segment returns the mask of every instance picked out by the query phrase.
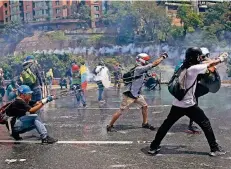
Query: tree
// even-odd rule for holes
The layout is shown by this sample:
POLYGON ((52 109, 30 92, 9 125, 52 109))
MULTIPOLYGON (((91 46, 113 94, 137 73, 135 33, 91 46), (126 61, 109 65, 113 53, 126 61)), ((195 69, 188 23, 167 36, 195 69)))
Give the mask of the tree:
POLYGON ((28 33, 24 26, 19 22, 10 22, 8 25, 7 23, 3 30, 4 39, 9 42, 18 42, 27 35, 28 35, 28 33))
POLYGON ((194 32, 194 30, 203 26, 203 21, 202 16, 198 14, 194 11, 192 10, 190 6, 185 5, 181 5, 183 6, 178 7, 177 13, 177 17, 181 19, 181 23, 183 24, 184 32, 184 36, 186 36, 187 32, 194 32))
POLYGON ((117 35, 116 42, 119 44, 129 43, 133 42, 137 25, 137 14, 132 8, 132 4, 129 2, 113 2, 115 1, 111 2, 110 7, 107 11, 107 13, 101 18, 101 22, 106 26, 112 28, 117 29, 117 35))
POLYGON ((138 16, 138 23, 140 23, 138 29, 144 32, 145 32, 145 34, 146 40, 153 41, 166 41, 167 38, 169 34, 171 26, 171 23, 170 18, 167 17, 165 10, 163 7, 159 6, 154 2, 150 1, 136 1, 134 2, 133 3, 133 8, 136 12, 138 16))
POLYGON ((78 19, 86 22, 89 28, 91 21, 91 11, 90 7, 84 4, 80 3, 78 4, 74 3, 71 7, 72 15, 68 17, 70 18, 73 19, 78 19))
POLYGON ((204 18, 204 22, 205 26, 210 27, 214 30, 214 32, 219 40, 224 40, 224 35, 225 31, 231 31, 231 13, 230 11, 231 7, 230 3, 226 2, 222 2, 224 3, 219 3, 210 7, 206 13, 205 11, 204 18))

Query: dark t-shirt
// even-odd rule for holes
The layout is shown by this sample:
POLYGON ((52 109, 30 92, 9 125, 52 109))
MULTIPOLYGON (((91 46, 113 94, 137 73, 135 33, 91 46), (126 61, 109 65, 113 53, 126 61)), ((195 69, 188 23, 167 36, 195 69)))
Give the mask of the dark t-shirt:
POLYGON ((30 102, 28 105, 24 100, 17 98, 15 100, 9 107, 6 111, 6 113, 8 116, 18 118, 27 114, 25 113, 28 112, 35 103, 34 101, 30 101, 30 102))

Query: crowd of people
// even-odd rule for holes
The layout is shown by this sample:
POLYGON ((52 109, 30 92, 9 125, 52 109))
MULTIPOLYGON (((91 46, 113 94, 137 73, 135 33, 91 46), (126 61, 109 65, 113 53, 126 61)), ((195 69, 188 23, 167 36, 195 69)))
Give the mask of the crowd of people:
MULTIPOLYGON (((202 109, 198 105, 198 98, 206 94, 210 91, 204 86, 200 82, 204 77, 216 70, 216 65, 226 61, 228 54, 226 53, 214 59, 209 58, 209 52, 207 48, 190 47, 186 51, 185 58, 176 68, 172 80, 175 83, 169 83, 169 87, 174 87, 174 91, 169 92, 175 97, 169 114, 158 130, 156 135, 150 146, 149 154, 154 155, 160 151, 160 145, 162 140, 175 122, 184 116, 190 117, 190 123, 188 129, 193 132, 199 131, 193 124, 193 122, 197 123, 204 133, 208 141, 211 150, 209 154, 213 156, 225 154, 225 151, 218 145, 209 120, 202 109), (179 99, 178 95, 182 96, 179 99)), ((45 104, 52 101, 54 97, 50 95, 50 91, 46 97, 43 96, 42 87, 44 81, 38 68, 38 64, 33 56, 27 56, 23 64, 23 70, 20 75, 20 85, 13 79, 6 89, 6 93, 7 97, 10 102, 5 111, 10 120, 6 125, 13 138, 17 140, 21 140, 20 134, 36 128, 41 137, 42 143, 54 143, 58 140, 47 135, 47 131, 38 114, 36 114, 45 104)), ((130 79, 126 82, 121 101, 120 108, 112 115, 112 119, 106 127, 107 132, 112 132, 117 129, 113 126, 119 117, 128 111, 131 104, 135 103, 139 105, 142 111, 143 122, 141 126, 146 129, 153 130, 157 129, 148 122, 148 105, 141 93, 142 88, 147 80, 148 75, 148 71, 157 66, 163 61, 169 57, 167 53, 161 54, 159 58, 150 63, 151 57, 147 54, 141 53, 136 56, 136 65, 124 77, 122 74, 122 66, 118 63, 115 64, 113 73, 114 77, 114 87, 121 88, 121 82, 130 79)), ((80 63, 72 63, 71 68, 67 71, 66 76, 69 80, 70 89, 74 91, 76 96, 78 107, 82 103, 83 107, 87 107, 86 94, 86 78, 84 74, 86 71, 85 61, 80 63)), ((95 75, 94 80, 98 87, 98 101, 104 104, 103 94, 105 87, 105 79, 110 77, 109 69, 101 60, 92 72, 95 75)), ((3 70, 0 68, 0 93, 1 99, 5 93, 3 75, 3 70)), ((52 87, 53 73, 51 68, 46 74, 46 82, 49 86, 49 92, 52 87)), ((59 83, 64 83, 67 87, 67 80, 63 79, 59 83)), ((152 78, 157 75, 151 75, 152 78)))

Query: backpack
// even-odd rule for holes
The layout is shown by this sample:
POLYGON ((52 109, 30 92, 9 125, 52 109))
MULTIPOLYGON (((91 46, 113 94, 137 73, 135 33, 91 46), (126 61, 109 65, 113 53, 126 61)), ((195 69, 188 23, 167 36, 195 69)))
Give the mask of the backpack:
POLYGON ((125 86, 133 82, 133 80, 134 80, 139 78, 143 75, 134 77, 135 68, 137 68, 135 67, 131 69, 130 70, 130 71, 126 73, 124 73, 122 78, 123 80, 123 84, 124 82, 125 86))
POLYGON ((97 67, 95 67, 92 72, 94 75, 97 75, 96 70, 97 67))
POLYGON ((14 100, 10 102, 9 102, 0 108, 0 124, 7 124, 8 117, 6 113, 7 108, 9 108, 9 107, 14 101, 14 100))
POLYGON ((34 85, 36 82, 37 77, 36 76, 31 70, 29 66, 28 68, 25 68, 22 72, 20 76, 22 77, 23 83, 24 84, 30 86, 34 85))
POLYGON ((168 84, 168 89, 169 91, 174 97, 180 101, 183 99, 186 94, 194 85, 196 81, 195 79, 194 83, 187 89, 186 89, 184 84, 185 84, 186 75, 187 71, 187 69, 181 67, 175 72, 174 73, 168 84))
POLYGON ((96 75, 100 72, 101 72, 102 69, 104 69, 104 66, 101 67, 99 72, 98 73, 96 72, 97 66, 93 69, 92 73, 95 75, 96 75))

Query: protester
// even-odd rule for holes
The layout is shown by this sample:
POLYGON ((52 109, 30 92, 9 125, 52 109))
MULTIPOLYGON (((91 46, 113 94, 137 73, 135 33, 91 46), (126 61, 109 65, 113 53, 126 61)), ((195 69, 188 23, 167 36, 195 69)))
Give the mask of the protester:
POLYGON ((51 68, 50 68, 48 72, 46 74, 46 79, 47 83, 49 86, 49 94, 51 94, 52 86, 52 82, 54 77, 53 76, 53 72, 51 68))
MULTIPOLYGON (((33 91, 31 91, 30 87, 26 85, 21 85, 18 89, 18 96, 7 109, 6 113, 11 119, 12 136, 15 140, 21 140, 20 134, 27 132, 31 130, 36 129, 40 135, 41 139, 42 139, 42 143, 46 143, 51 144, 57 142, 58 140, 48 136, 47 130, 43 123, 39 117, 36 113, 37 111, 43 107, 43 105, 53 100, 53 96, 48 96, 48 97, 40 101, 35 102, 31 100, 33 91)), ((7 126, 8 128, 9 130, 9 126, 7 126)))
MULTIPOLYGON (((209 154, 211 156, 215 156, 224 154, 226 153, 222 149, 218 144, 215 138, 215 136, 209 120, 204 113, 204 112, 198 105, 196 101, 195 93, 197 84, 197 78, 199 74, 204 74, 208 72, 210 67, 212 67, 226 60, 228 55, 229 54, 225 53, 215 60, 211 60, 207 63, 201 64, 201 58, 203 54, 202 53, 201 49, 196 47, 186 49, 185 59, 181 67, 182 71, 186 69, 186 73, 184 77, 184 87, 187 91, 184 96, 182 100, 177 100, 179 99, 174 98, 170 112, 166 119, 160 127, 155 137, 150 146, 150 149, 148 153, 153 155, 157 154, 160 150, 160 143, 174 123, 178 120, 185 115, 187 116, 199 125, 203 131, 206 137, 210 147, 211 151, 209 154)), ((180 92, 182 91, 178 91, 178 93, 180 92)))
POLYGON ((113 71, 114 77, 114 87, 117 87, 119 90, 121 86, 121 81, 120 83, 122 75, 121 69, 122 69, 119 63, 116 63, 114 66, 114 73, 113 71))
POLYGON ((42 78, 39 71, 37 62, 36 61, 34 57, 35 56, 27 56, 23 64, 23 71, 21 72, 21 76, 20 78, 22 82, 22 84, 27 85, 30 87, 33 92, 32 96, 32 100, 35 101, 40 101, 42 98, 42 78))
POLYGON ((75 91, 77 102, 77 107, 81 106, 80 105, 80 101, 82 102, 83 106, 84 107, 88 106, 86 104, 86 100, 84 92, 81 86, 81 78, 80 69, 78 65, 74 64, 73 66, 72 64, 72 81, 71 88, 75 91))
POLYGON ((142 127, 147 129, 154 130, 155 128, 151 125, 148 122, 148 106, 144 98, 140 93, 148 70, 150 70, 154 67, 160 64, 164 59, 168 57, 166 53, 162 55, 157 60, 152 63, 147 62, 150 60, 150 56, 144 53, 140 53, 136 58, 136 61, 137 65, 132 69, 133 71, 133 77, 134 77, 126 86, 126 88, 124 92, 123 91, 123 96, 120 108, 120 110, 114 113, 109 125, 107 125, 107 130, 108 132, 112 131, 113 127, 113 126, 116 121, 129 107, 132 103, 136 103, 142 107, 142 111, 143 119, 142 127))
POLYGON ((11 80, 11 83, 7 86, 6 90, 7 100, 10 101, 14 100, 15 99, 17 95, 17 91, 16 82, 15 80, 11 80))
POLYGON ((105 103, 105 100, 103 98, 104 86, 102 82, 103 77, 104 79, 102 72, 103 69, 107 69, 108 71, 108 69, 105 65, 103 61, 99 62, 98 66, 94 69, 93 74, 94 72, 95 76, 94 80, 96 81, 98 88, 98 101, 101 103, 105 103))

